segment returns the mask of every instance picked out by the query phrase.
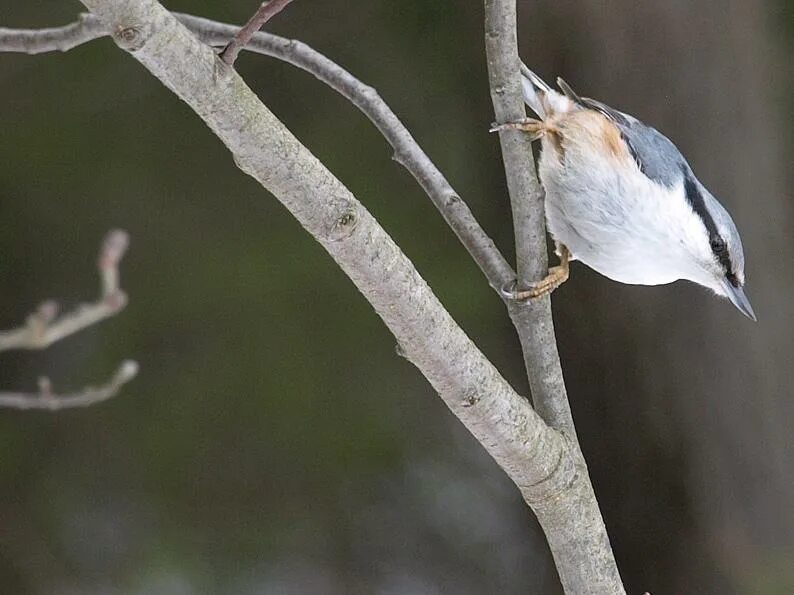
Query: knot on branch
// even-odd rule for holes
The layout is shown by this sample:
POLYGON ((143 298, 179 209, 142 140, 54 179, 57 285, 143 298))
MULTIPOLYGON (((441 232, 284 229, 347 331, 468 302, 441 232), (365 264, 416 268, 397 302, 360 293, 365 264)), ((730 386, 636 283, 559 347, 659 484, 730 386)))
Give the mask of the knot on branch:
MULTIPOLYGON (((531 485, 519 486, 525 500, 534 510, 545 503, 552 502, 561 494, 569 489, 579 479, 582 472, 579 468, 579 463, 568 447, 560 450, 560 456, 557 463, 547 476, 531 485)), ((568 439, 563 436, 564 442, 569 443, 568 439)), ((586 477, 586 468, 584 472, 586 477)))
POLYGON ((113 38, 119 47, 128 51, 133 52, 141 49, 146 41, 146 37, 143 32, 143 27, 136 25, 118 25, 113 32, 113 38))
POLYGON ((359 221, 358 213, 354 207, 350 207, 339 217, 332 223, 328 231, 327 236, 329 240, 334 242, 343 240, 349 237, 358 225, 359 221))
POLYGON ((478 394, 472 393, 465 395, 462 401, 462 407, 467 408, 472 407, 478 403, 481 398, 478 394))

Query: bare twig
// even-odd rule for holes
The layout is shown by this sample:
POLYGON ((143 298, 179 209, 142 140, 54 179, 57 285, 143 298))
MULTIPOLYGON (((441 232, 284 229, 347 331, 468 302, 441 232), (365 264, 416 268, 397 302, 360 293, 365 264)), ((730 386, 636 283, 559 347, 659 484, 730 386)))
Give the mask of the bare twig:
MULTIPOLYGON (((514 271, 476 219, 467 205, 421 148, 407 129, 373 88, 363 83, 346 70, 304 43, 259 31, 252 37, 245 49, 285 61, 312 74, 349 100, 370 119, 394 149, 394 158, 413 175, 487 278, 490 285, 497 291, 515 278, 514 271)), ((69 48, 109 34, 107 29, 94 14, 82 14, 78 22, 63 27, 38 30, 0 29, 0 51, 35 53, 69 48)), ((215 46, 224 46, 240 27, 185 14, 174 13, 179 20, 205 43, 215 46)))
POLYGON ((0 351, 19 349, 40 350, 68 336, 118 313, 124 308, 127 302, 126 294, 119 288, 119 275, 118 266, 128 246, 128 234, 121 230, 114 230, 107 234, 103 242, 98 259, 98 265, 101 281, 101 294, 96 302, 81 305, 58 318, 58 306, 53 300, 45 301, 28 318, 25 325, 13 330, 0 332, 0 351))
MULTIPOLYGON (((100 250, 97 263, 101 282, 100 297, 96 302, 79 306, 74 310, 58 318, 58 307, 56 302, 49 300, 42 303, 28 318, 25 325, 15 330, 0 332, 0 351, 15 349, 42 349, 66 337, 115 314, 123 309, 127 301, 126 294, 119 288, 119 264, 127 249, 129 242, 128 234, 122 230, 113 230, 106 235, 100 250)), ((126 360, 121 365, 113 377, 104 385, 97 388, 88 387, 79 392, 63 395, 53 394, 50 380, 46 377, 39 378, 39 393, 0 392, 0 407, 23 409, 42 409, 53 411, 62 409, 87 406, 110 398, 116 394, 124 384, 134 378, 138 370, 137 362, 126 360)), ((48 33, 49 41, 58 41, 48 33)))
POLYGON ((257 11, 251 18, 233 37, 220 54, 221 59, 227 64, 232 66, 236 60, 239 53, 248 43, 253 35, 269 20, 289 4, 293 0, 269 0, 261 5, 257 11))
POLYGON ((79 392, 60 395, 53 393, 50 381, 46 376, 39 379, 39 393, 22 393, 0 392, 0 407, 22 409, 39 409, 51 411, 56 411, 68 408, 85 407, 108 399, 116 395, 122 386, 134 378, 138 371, 138 364, 131 360, 125 360, 120 366, 112 378, 106 383, 99 387, 87 387, 79 392))
MULTIPOLYGON (((548 539, 566 593, 624 593, 623 588, 598 505, 577 440, 561 369, 554 331, 549 297, 509 304, 509 310, 520 339, 534 404, 538 413, 549 425, 568 435, 570 452, 577 462, 578 471, 575 483, 569 486, 570 496, 576 503, 569 515, 544 515, 544 503, 536 503, 535 510, 548 539)), ((524 286, 543 277, 547 271, 547 256, 543 193, 536 176, 530 137, 520 131, 507 129, 499 134, 514 219, 518 283, 524 286)), ((521 88, 516 26, 516 0, 485 0, 485 38, 491 95, 497 123, 517 121, 526 116, 521 88)))
MULTIPOLYGON (((518 278, 518 287, 524 287, 543 278, 548 270, 543 191, 537 180, 530 137, 519 130, 501 130, 499 135, 513 214, 518 278)), ((509 311, 519 337, 530 384, 532 399, 538 413, 553 427, 575 438, 575 430, 562 373, 552 319, 550 297, 509 303, 509 311)), ((492 101, 497 123, 505 123, 526 117, 519 76, 519 61, 516 39, 515 0, 485 0, 486 49, 492 101)))
POLYGON ((76 22, 64 26, 39 29, 19 29, 0 27, 0 51, 7 52, 16 52, 30 54, 37 54, 55 51, 65 52, 90 41, 108 35, 107 27, 94 15, 87 13, 81 13, 76 22))

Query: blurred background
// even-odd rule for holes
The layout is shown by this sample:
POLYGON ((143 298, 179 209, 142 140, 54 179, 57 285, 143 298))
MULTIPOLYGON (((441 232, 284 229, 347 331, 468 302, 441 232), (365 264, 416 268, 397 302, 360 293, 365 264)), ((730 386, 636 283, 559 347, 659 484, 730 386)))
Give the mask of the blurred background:
MULTIPOLYGON (((236 168, 223 146, 187 108, 107 38, 59 55, 0 55, 0 221, 0 329, 15 326, 44 298, 58 298, 64 307, 95 298, 98 283, 93 261, 105 231, 123 226, 133 239, 121 273, 131 301, 124 313, 40 353, 3 353, 0 362, 1 389, 34 390, 37 376, 46 372, 61 391, 105 380, 124 357, 140 361, 141 375, 115 398, 92 408, 56 413, 0 410, 0 592, 14 594, 372 593, 411 594, 559 593, 558 581, 542 536, 518 492, 409 363, 395 354, 394 340, 352 284, 276 200, 236 168)), ((521 54, 546 79, 561 75, 577 90, 645 119, 676 141, 702 179, 734 215, 746 246, 749 293, 760 321, 753 325, 731 306, 686 283, 654 288, 618 285, 575 263, 571 280, 554 297, 555 320, 574 416, 622 575, 630 593, 794 593, 794 302, 792 158, 794 3, 790 0, 519 0, 521 54)), ((353 0, 343 3, 297 0, 267 28, 307 42, 379 90, 506 253, 512 254, 511 222, 497 139, 486 131, 493 117, 487 85, 480 2, 353 0)), ((409 255, 457 320, 521 393, 528 392, 517 341, 503 306, 412 178, 390 159, 390 149, 363 115, 311 76, 269 58, 242 54, 238 69, 270 108, 350 187, 409 255)), ((0 25, 37 28, 71 22, 83 8, 78 2, 0 2, 0 25)), ((245 22, 259 3, 178 1, 168 7, 230 22, 245 22)))

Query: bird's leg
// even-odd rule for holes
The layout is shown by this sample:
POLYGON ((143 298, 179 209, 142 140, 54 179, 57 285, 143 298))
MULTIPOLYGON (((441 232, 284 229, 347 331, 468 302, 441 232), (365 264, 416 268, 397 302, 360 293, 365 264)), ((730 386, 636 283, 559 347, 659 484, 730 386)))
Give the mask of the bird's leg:
POLYGON ((547 276, 537 282, 531 284, 529 288, 524 290, 517 290, 515 287, 511 288, 504 288, 501 290, 502 296, 508 299, 518 300, 533 299, 547 295, 551 293, 561 285, 569 278, 570 270, 569 264, 571 256, 570 252, 567 247, 557 241, 555 253, 560 257, 560 264, 549 269, 547 276))
POLYGON ((531 118, 525 118, 513 122, 509 122, 502 124, 493 124, 490 130, 492 132, 496 132, 509 129, 521 130, 530 133, 532 141, 542 138, 547 133, 558 133, 558 129, 554 126, 546 122, 531 118))

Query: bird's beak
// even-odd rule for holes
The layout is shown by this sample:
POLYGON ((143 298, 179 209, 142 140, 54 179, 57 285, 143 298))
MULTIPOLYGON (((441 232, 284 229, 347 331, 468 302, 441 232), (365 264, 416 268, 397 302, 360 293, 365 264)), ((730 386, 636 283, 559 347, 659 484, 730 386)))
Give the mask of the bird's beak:
POLYGON ((722 281, 725 292, 726 295, 735 306, 746 316, 757 323, 757 319, 752 307, 742 287, 735 287, 726 279, 722 281))

